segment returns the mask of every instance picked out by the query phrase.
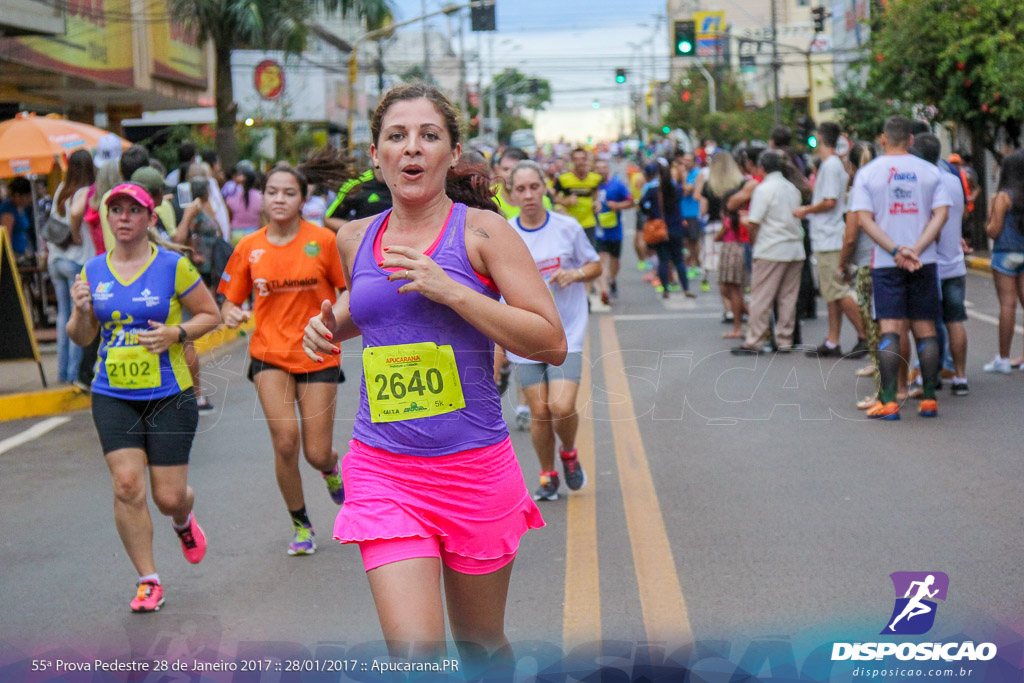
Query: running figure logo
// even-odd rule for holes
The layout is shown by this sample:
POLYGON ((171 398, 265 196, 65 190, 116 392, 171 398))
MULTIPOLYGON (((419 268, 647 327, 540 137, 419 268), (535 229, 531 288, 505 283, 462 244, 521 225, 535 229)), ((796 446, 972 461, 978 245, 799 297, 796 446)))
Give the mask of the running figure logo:
POLYGON ((935 572, 894 572, 890 576, 894 586, 896 597, 894 608, 888 624, 881 634, 920 635, 930 630, 934 623, 937 604, 934 600, 945 600, 950 579, 944 572, 935 572))

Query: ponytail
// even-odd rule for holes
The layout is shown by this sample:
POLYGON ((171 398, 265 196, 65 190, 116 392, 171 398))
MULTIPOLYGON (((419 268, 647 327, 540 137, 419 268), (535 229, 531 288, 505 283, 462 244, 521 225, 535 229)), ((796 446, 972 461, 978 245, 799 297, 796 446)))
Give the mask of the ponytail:
POLYGON ((501 215, 500 210, 494 200, 495 193, 491 186, 491 178, 486 166, 474 164, 461 160, 458 164, 447 172, 445 188, 447 196, 455 202, 462 203, 469 207, 484 210, 492 211, 501 215))

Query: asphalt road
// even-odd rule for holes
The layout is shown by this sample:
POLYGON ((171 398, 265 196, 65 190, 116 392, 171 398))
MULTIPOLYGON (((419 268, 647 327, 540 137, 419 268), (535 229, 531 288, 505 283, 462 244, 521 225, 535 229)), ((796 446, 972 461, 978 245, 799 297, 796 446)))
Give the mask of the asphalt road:
MULTIPOLYGON (((1024 544, 1021 539, 1024 466, 1020 444, 1024 373, 991 376, 980 369, 995 351, 997 306, 989 277, 971 273, 968 284, 971 396, 959 398, 940 392, 938 419, 920 419, 911 400, 900 423, 867 422, 853 405, 871 386, 853 376, 861 361, 812 359, 796 354, 737 359, 728 353, 716 295, 662 302, 636 270, 634 256, 625 253, 618 302, 591 317, 580 437, 590 481, 585 490, 540 505, 548 526, 526 536, 515 564, 506 627, 520 657, 523 679, 572 650, 594 666, 646 660, 648 650, 676 652, 708 681, 744 662, 746 671, 760 671, 759 648, 782 647, 763 666, 779 675, 808 666, 808 653, 831 640, 874 640, 894 607, 890 572, 945 571, 951 583, 930 638, 994 632, 1009 643, 1024 634, 1024 544), (604 642, 606 659, 592 658, 596 641, 604 642)), ((191 480, 197 492, 196 511, 210 538, 207 558, 197 567, 185 563, 168 522, 156 515, 155 551, 168 603, 158 615, 129 614, 135 577, 112 524, 110 483, 89 413, 75 413, 47 433, 0 454, 0 615, 0 680, 49 680, 54 671, 28 672, 33 660, 185 660, 367 661, 383 653, 379 627, 357 549, 330 541, 335 510, 317 473, 304 465, 307 504, 321 546, 315 557, 287 557, 290 523, 274 480, 268 433, 251 384, 244 379, 245 343, 215 353, 203 370, 218 410, 202 420, 192 456, 191 480)), ((358 347, 348 343, 335 428, 336 445, 342 449, 351 433, 360 373, 358 347)), ((294 677, 275 669, 251 674, 208 674, 209 680, 346 680, 349 675, 331 672, 294 677)), ((530 490, 536 486, 538 467, 526 432, 511 432, 530 490)), ((819 302, 820 319, 804 322, 804 340, 816 343, 825 335, 824 304, 819 302)), ((0 442, 44 421, 0 422, 0 442)), ((177 674, 182 681, 204 678, 194 672, 177 674)), ((842 345, 856 341, 847 326, 842 345)))

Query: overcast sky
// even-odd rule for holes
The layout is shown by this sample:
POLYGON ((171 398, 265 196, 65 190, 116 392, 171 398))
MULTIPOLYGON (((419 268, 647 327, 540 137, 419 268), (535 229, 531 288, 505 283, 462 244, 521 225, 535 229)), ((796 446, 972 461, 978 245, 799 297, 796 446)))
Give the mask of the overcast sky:
MULTIPOLYGON (((494 34, 494 65, 497 71, 511 67, 530 75, 547 79, 553 88, 553 110, 578 110, 591 107, 596 98, 604 108, 627 105, 630 89, 651 79, 652 67, 656 66, 658 78, 666 78, 668 47, 663 16, 665 9, 665 0, 497 0, 497 30, 494 34), (629 69, 628 81, 625 86, 615 84, 615 68, 629 69)), ((421 15, 424 4, 428 13, 447 4, 447 0, 393 0, 399 20, 407 20, 421 15)), ((467 52, 477 52, 477 34, 468 34, 465 41, 467 52)), ((485 70, 490 65, 488 41, 491 35, 484 33, 485 70)), ((440 31, 448 31, 446 20, 442 17, 433 21, 432 26, 440 31)), ((475 62, 470 65, 470 82, 476 82, 477 67, 475 62)))

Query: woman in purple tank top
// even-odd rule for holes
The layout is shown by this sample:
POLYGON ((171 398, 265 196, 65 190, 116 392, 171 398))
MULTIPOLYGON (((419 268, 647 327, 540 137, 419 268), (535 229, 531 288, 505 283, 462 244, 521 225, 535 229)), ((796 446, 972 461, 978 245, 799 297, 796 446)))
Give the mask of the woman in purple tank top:
POLYGON ((550 365, 561 365, 566 355, 566 339, 557 310, 523 241, 493 207, 486 168, 457 167, 461 153, 457 112, 433 86, 414 84, 393 89, 383 98, 371 120, 371 157, 393 195, 392 211, 348 223, 338 233, 337 242, 349 287, 332 306, 327 300, 305 330, 304 348, 312 358, 341 353, 340 342, 362 335, 363 382, 353 437, 341 467, 347 498, 335 524, 335 537, 343 543, 358 543, 390 653, 419 660, 444 658, 446 652, 441 580, 443 576, 450 628, 464 662, 513 665, 511 648, 504 632, 504 610, 513 560, 523 533, 544 523, 527 490, 501 414, 500 400, 492 375, 494 344, 550 365))

